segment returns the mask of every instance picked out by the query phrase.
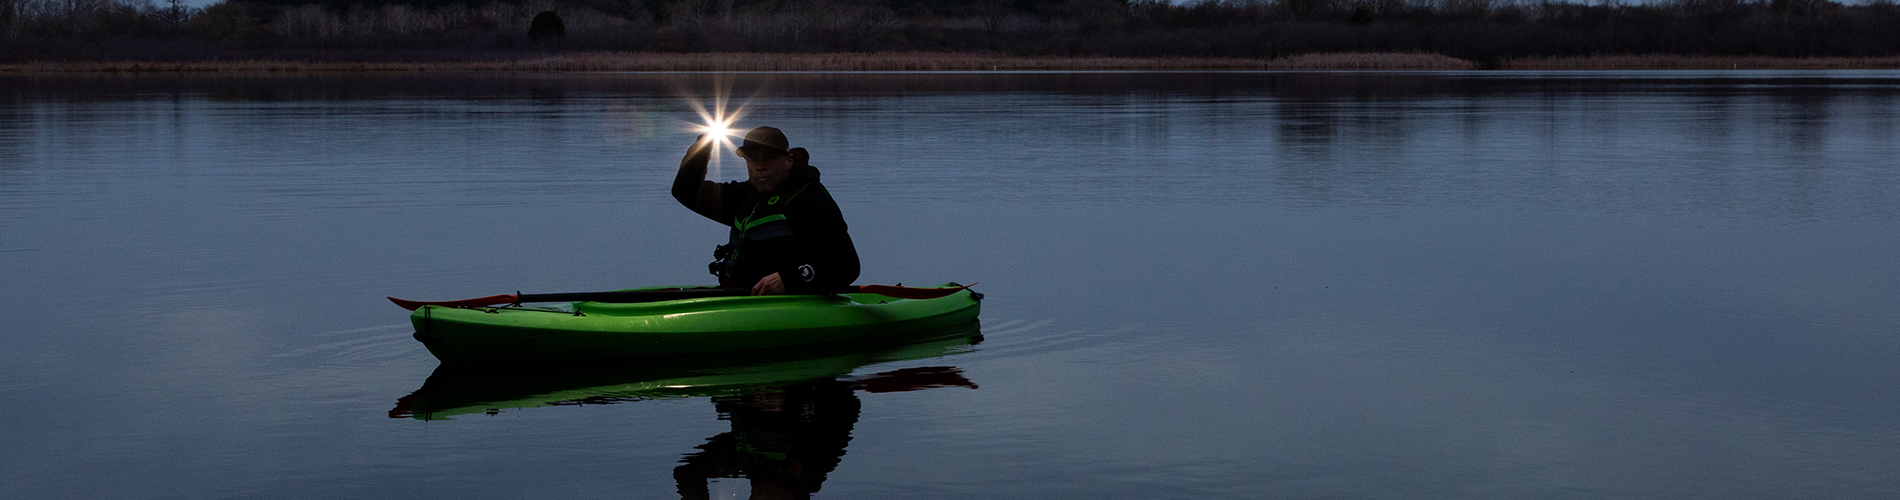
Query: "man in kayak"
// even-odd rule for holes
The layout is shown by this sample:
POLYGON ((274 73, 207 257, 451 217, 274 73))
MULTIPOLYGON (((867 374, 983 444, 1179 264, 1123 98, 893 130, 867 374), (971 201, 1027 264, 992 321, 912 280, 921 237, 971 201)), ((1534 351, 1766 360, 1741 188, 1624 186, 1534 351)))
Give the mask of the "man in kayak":
POLYGON ((692 211, 729 227, 729 241, 715 250, 716 261, 709 266, 722 286, 749 287, 753 295, 834 293, 855 282, 859 273, 859 260, 838 205, 819 181, 819 171, 807 163, 803 148, 790 149, 788 139, 778 128, 760 127, 747 133, 737 152, 746 161, 749 180, 718 183, 706 180, 706 167, 715 151, 714 142, 703 135, 691 146, 682 161, 671 191, 674 198, 692 211))

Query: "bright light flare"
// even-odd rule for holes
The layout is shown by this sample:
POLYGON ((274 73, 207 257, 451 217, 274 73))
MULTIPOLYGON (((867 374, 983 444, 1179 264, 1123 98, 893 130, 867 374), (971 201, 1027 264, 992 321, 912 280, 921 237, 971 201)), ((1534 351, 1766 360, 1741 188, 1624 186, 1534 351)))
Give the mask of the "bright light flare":
POLYGON ((702 123, 692 127, 693 131, 706 136, 723 150, 733 149, 732 138, 740 136, 740 132, 731 126, 738 120, 738 113, 727 114, 722 108, 711 112, 701 109, 697 109, 702 123))
POLYGON ((705 135, 716 149, 710 163, 710 174, 717 178, 719 171, 719 165, 725 152, 734 152, 737 148, 732 138, 743 136, 741 131, 732 127, 744 113, 745 103, 729 108, 729 84, 723 85, 715 81, 712 108, 708 109, 702 102, 689 96, 686 100, 698 116, 700 122, 687 125, 687 131, 705 135))
POLYGON ((739 135, 738 131, 731 127, 738 117, 737 113, 727 116, 720 112, 708 113, 703 110, 699 112, 702 123, 694 128, 696 132, 707 135, 715 139, 735 137, 739 135))

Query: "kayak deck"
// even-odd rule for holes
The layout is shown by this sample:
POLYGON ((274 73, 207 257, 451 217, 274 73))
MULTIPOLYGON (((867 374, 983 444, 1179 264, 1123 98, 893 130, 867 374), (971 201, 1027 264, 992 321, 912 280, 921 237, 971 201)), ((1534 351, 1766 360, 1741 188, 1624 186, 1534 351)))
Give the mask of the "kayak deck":
POLYGON ((491 307, 459 308, 430 305, 418 308, 410 317, 418 339, 442 362, 463 362, 623 358, 737 351, 845 341, 950 325, 977 317, 980 295, 966 290, 935 299, 900 299, 875 294, 803 295, 716 297, 637 303, 575 302, 570 309, 531 307, 491 307))

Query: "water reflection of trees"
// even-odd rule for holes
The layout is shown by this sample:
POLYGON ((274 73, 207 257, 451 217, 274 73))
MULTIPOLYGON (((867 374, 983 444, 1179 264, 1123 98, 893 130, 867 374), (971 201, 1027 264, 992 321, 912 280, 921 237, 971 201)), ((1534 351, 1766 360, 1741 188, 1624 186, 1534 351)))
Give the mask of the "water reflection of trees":
MULTIPOLYGON (((1881 162, 1896 145, 1895 78, 1881 73, 1681 73, 1508 75, 1482 72, 1438 74, 1203 73, 1025 74, 797 74, 733 76, 734 94, 760 96, 817 144, 885 144, 911 153, 894 162, 878 148, 814 150, 827 164, 861 166, 840 182, 863 182, 892 199, 1020 202, 1065 205, 1095 203, 1258 203, 1300 206, 1499 206, 1793 216, 1893 213, 1896 175, 1881 162)), ((493 77, 357 75, 331 78, 244 78, 189 76, 157 78, 0 78, 0 88, 19 102, 128 100, 168 94, 191 101, 323 101, 413 100, 402 109, 373 115, 376 124, 400 123, 410 133, 447 120, 477 128, 496 123, 484 112, 509 109, 508 120, 538 119, 531 131, 594 130, 627 114, 590 114, 603 99, 652 106, 661 117, 679 88, 707 88, 714 77, 701 75, 514 75, 493 77)), ((26 106, 5 117, 37 135, 54 134, 41 107, 26 106)), ((353 107, 333 112, 343 125, 364 122, 367 112, 353 107)), ((565 140, 555 132, 534 132, 533 141, 565 140)), ((561 187, 575 191, 599 184, 589 179, 561 187)), ((523 171, 512 165, 488 172, 499 177, 523 171)), ((63 121, 57 127, 98 126, 63 121)))

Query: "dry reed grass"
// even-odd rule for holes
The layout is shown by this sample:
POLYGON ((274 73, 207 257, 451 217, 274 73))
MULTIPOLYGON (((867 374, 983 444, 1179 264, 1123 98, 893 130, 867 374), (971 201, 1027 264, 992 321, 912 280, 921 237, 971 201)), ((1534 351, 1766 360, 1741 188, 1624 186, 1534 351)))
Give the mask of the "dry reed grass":
POLYGON ((1473 62, 1437 54, 1405 53, 1323 53, 1292 56, 1274 59, 1266 63, 1266 68, 1276 70, 1466 70, 1478 67, 1473 62))
POLYGON ((35 62, 0 65, 0 72, 386 72, 415 71, 509 71, 546 72, 587 71, 1023 71, 1052 70, 1220 70, 1261 69, 1262 61, 1253 59, 1217 58, 1029 57, 947 53, 855 53, 799 54, 730 53, 685 54, 586 52, 545 57, 463 62, 344 62, 256 60, 160 62, 128 61, 59 62, 35 62))
POLYGON ((1499 69, 1535 70, 1704 69, 1889 69, 1900 68, 1900 57, 1844 58, 1799 58, 1756 56, 1689 56, 1667 55, 1627 55, 1623 56, 1603 56, 1509 59, 1502 62, 1499 69))
MULTIPOLYGON (((250 73, 345 72, 550 72, 605 71, 653 72, 662 71, 1060 71, 1133 70, 1475 70, 1477 63, 1436 54, 1402 53, 1335 53, 1299 55, 1269 60, 1227 58, 1034 57, 949 53, 832 53, 810 54, 723 53, 682 54, 670 53, 576 52, 544 57, 442 62, 370 62, 293 60, 117 61, 33 62, 0 64, 0 73, 59 73, 82 72, 133 73, 229 72, 250 73)), ((1900 69, 1900 57, 1848 58, 1791 58, 1756 56, 1694 56, 1650 55, 1506 59, 1498 69, 1540 70, 1761 69, 1900 69)))

